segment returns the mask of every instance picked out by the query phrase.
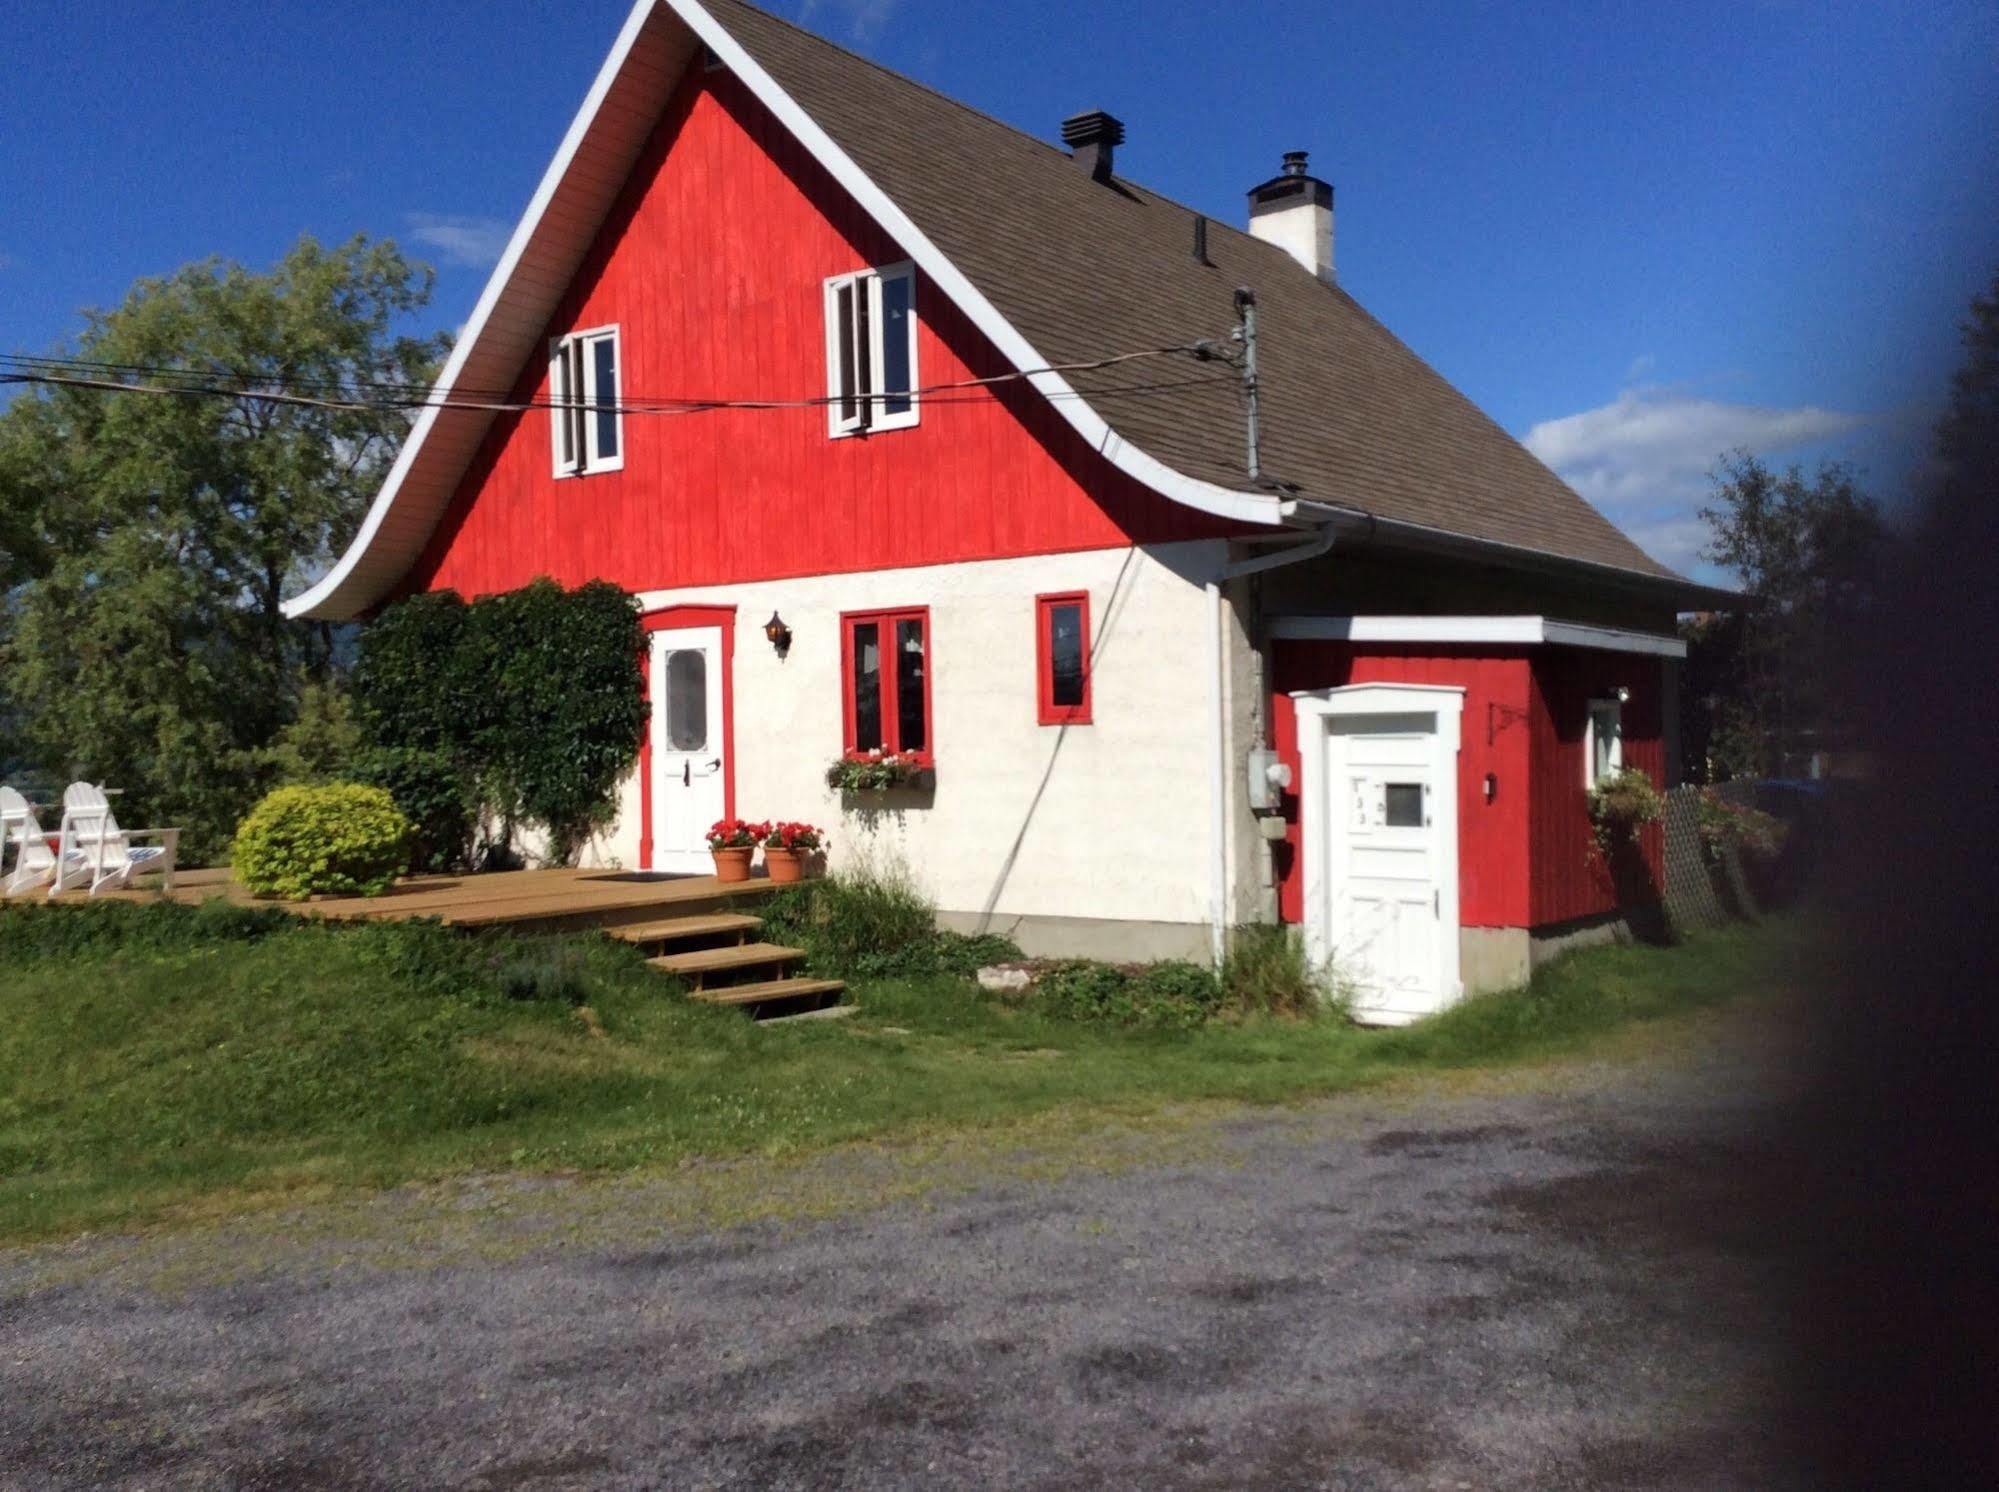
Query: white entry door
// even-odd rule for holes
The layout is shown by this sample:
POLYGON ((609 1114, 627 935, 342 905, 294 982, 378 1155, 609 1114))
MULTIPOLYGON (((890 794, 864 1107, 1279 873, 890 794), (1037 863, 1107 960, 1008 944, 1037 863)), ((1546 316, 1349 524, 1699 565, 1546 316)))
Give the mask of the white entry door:
POLYGON ((705 837, 708 828, 725 815, 726 722, 723 707, 723 676, 729 662, 723 653, 721 628, 712 626, 660 630, 651 634, 652 867, 657 870, 698 873, 713 869, 705 837))
POLYGON ((1443 898, 1434 784, 1435 715, 1355 715, 1331 722, 1329 803, 1339 810, 1332 831, 1337 868, 1330 882, 1332 943, 1344 973, 1358 985, 1359 1002, 1381 1018, 1410 1019, 1438 1008, 1442 1001, 1443 898))
POLYGON ((1440 1009, 1460 995, 1456 777, 1462 692, 1437 686, 1362 685, 1296 695, 1304 785, 1306 930, 1308 947, 1353 987, 1356 1017, 1373 1023, 1402 1024, 1440 1009))

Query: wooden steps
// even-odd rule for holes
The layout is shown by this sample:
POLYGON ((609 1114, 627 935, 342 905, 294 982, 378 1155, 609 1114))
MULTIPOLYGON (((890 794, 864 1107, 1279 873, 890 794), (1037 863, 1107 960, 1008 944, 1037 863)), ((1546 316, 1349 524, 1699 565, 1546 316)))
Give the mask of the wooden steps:
POLYGON ((713 975, 735 973, 751 968, 781 966, 803 956, 804 950, 770 943, 757 942, 679 952, 654 957, 646 961, 653 967, 682 978, 699 988, 713 975))
POLYGON ((730 1005, 773 1005, 816 997, 823 1000, 844 991, 844 982, 839 980, 793 977, 753 983, 724 986, 695 992, 690 998, 710 1003, 730 1005))
POLYGON ((843 981, 791 975, 786 967, 804 956, 804 950, 756 939, 762 919, 746 914, 718 910, 605 927, 606 935, 658 951, 646 961, 650 966, 685 983, 692 1000, 745 1008, 759 1019, 819 1013, 836 1006, 844 987, 843 981))
POLYGON ((736 913, 712 913, 613 926, 603 929, 608 936, 631 943, 660 945, 716 936, 734 936, 741 940, 761 927, 761 919, 752 915, 736 913))

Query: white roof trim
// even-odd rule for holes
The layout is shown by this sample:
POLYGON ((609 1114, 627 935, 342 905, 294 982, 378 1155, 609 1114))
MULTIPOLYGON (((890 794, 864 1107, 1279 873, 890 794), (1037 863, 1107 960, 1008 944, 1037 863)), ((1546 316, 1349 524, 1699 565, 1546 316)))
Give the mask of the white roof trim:
POLYGON ((1684 659, 1687 644, 1678 638, 1526 615, 1496 616, 1372 616, 1282 616, 1271 619, 1269 631, 1273 638, 1289 640, 1336 640, 1368 643, 1421 644, 1557 645, 1684 659))
MULTIPOLYGON (((448 398, 480 351, 496 313, 511 298, 532 301, 535 293, 515 290, 515 277, 575 159, 596 130, 603 105, 617 85, 643 32, 657 11, 674 15, 728 67, 1020 372, 1032 371, 1027 381, 1050 398, 1055 410, 1116 468, 1165 497, 1202 512, 1242 523, 1283 524, 1293 505, 1274 496, 1234 490, 1184 475, 1119 436, 1022 335, 697 0, 637 0, 520 222, 434 388, 436 398, 448 398)), ((287 617, 350 618, 381 599, 419 555, 449 499, 426 494, 435 511, 394 533, 383 532, 439 423, 439 409, 423 409, 351 545, 324 578, 283 605, 287 617), (407 554, 377 552, 377 546, 406 545, 407 554)), ((550 231, 580 233, 583 242, 572 246, 580 257, 624 183, 621 178, 604 189, 591 224, 550 231)), ((467 465, 492 417, 485 415, 464 457, 467 465)), ((551 309, 567 285, 542 294, 551 309)), ((652 98, 654 119, 667 98, 652 98)), ((652 131, 649 123, 636 137, 640 143, 652 131)), ((474 418, 458 415, 470 430, 474 418)))

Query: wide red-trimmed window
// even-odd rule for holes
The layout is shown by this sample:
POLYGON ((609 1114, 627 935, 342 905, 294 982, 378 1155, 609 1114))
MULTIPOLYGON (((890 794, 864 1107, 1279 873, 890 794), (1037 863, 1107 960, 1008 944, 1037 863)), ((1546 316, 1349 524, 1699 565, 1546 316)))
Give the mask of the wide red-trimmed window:
POLYGON ((930 652, 927 608, 842 614, 842 647, 845 747, 850 756, 874 750, 911 754, 930 761, 933 746, 929 680, 930 652))
POLYGON ((1040 724, 1083 724, 1091 721, 1091 683, 1089 609, 1087 592, 1039 595, 1036 606, 1037 646, 1037 715, 1040 724))

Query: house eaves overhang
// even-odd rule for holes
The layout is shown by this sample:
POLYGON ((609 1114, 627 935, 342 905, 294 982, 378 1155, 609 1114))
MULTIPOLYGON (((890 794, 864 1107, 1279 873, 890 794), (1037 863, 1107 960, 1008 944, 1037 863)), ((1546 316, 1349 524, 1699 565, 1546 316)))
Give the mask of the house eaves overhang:
POLYGON ((1371 547, 1460 558, 1529 572, 1578 579, 1687 611, 1741 609, 1753 599, 1733 590, 1703 585, 1681 576, 1627 568, 1404 521, 1383 518, 1362 509, 1300 498, 1286 505, 1286 521, 1296 525, 1330 526, 1345 547, 1361 550, 1371 547))
POLYGON ((1687 656, 1687 645, 1681 638, 1533 615, 1380 615, 1346 616, 1284 615, 1270 619, 1268 635, 1277 640, 1339 641, 1396 645, 1474 645, 1509 647, 1553 645, 1678 659, 1687 656))
POLYGON ((1035 349, 1026 338, 697 0, 637 0, 491 276, 458 342, 352 542, 323 578, 283 604, 287 617, 342 621, 361 615, 389 596, 427 545, 498 411, 455 406, 454 392, 514 386, 698 46, 707 46, 904 251, 1086 442, 1114 467, 1165 498, 1214 517, 1255 527, 1295 523, 1294 504, 1273 494, 1233 489, 1187 476, 1123 438, 1035 349))

